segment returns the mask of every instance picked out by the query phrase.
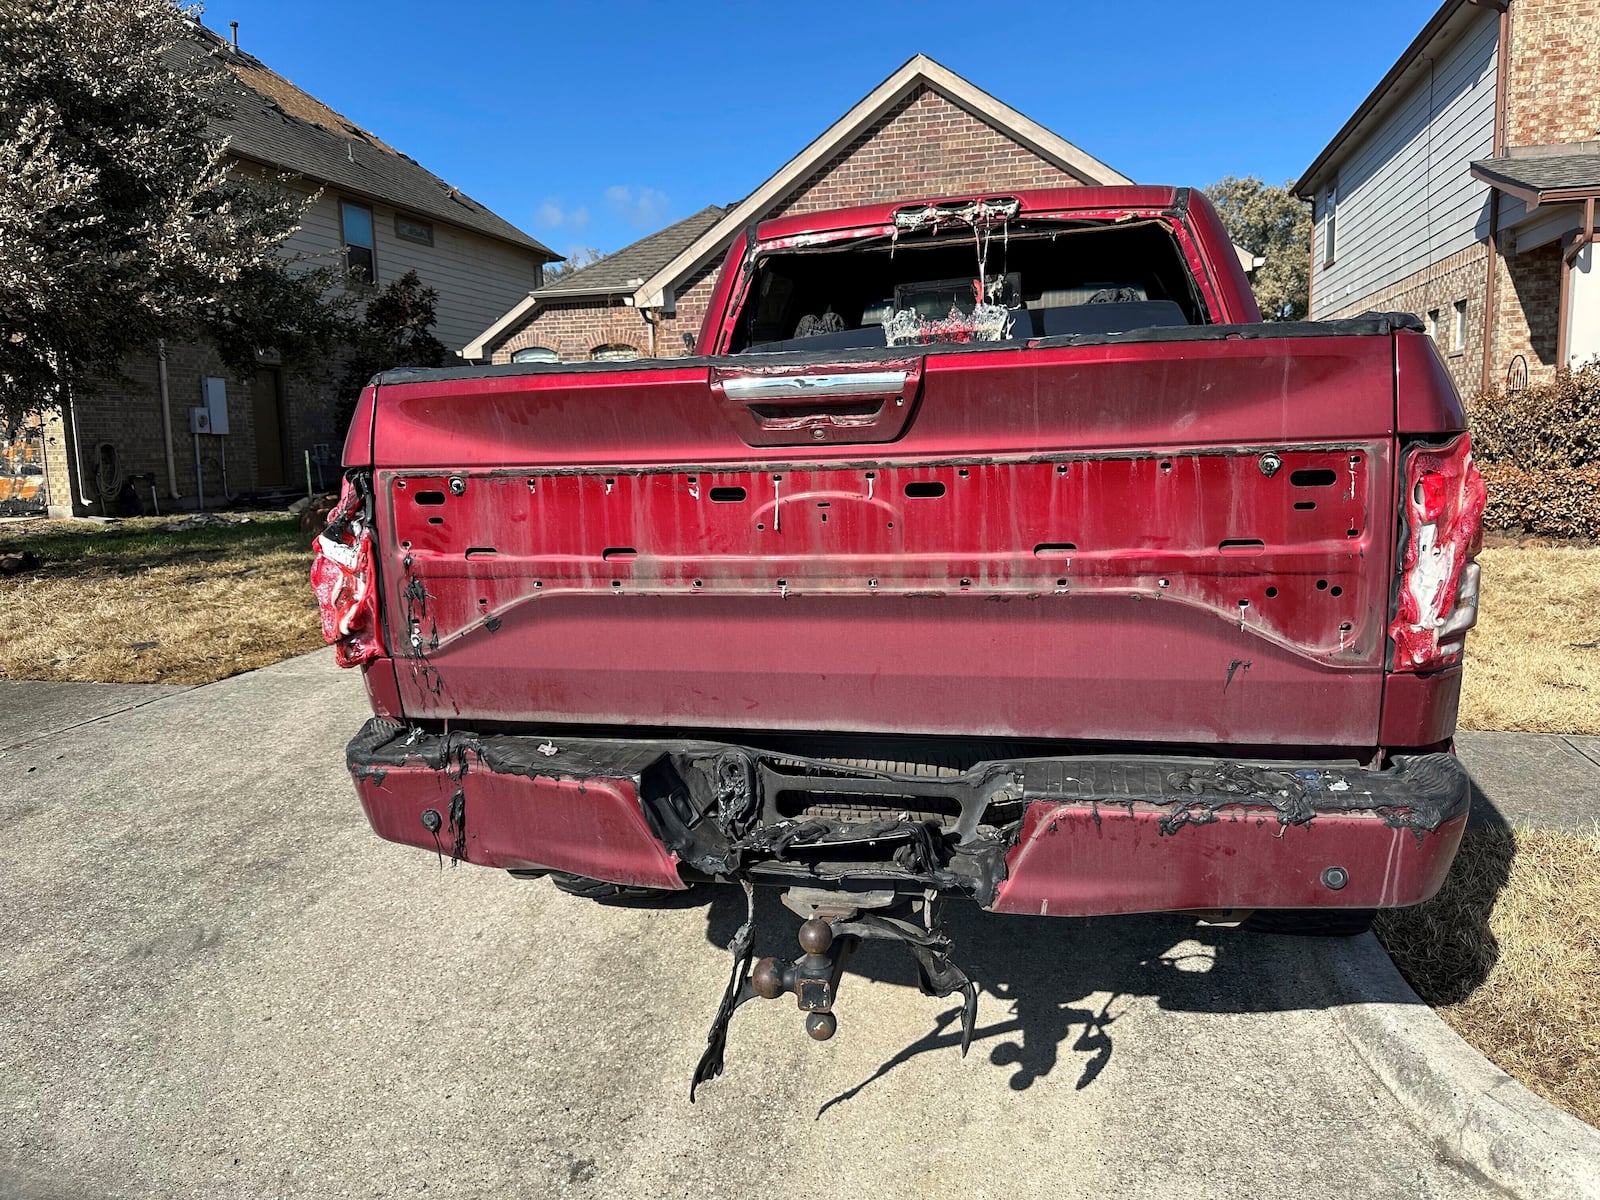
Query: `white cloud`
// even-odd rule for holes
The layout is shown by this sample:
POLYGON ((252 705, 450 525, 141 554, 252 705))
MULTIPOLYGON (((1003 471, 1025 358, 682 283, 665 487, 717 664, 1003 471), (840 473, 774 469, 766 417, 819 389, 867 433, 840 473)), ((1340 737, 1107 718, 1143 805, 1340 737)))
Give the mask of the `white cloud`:
POLYGON ((579 231, 587 227, 590 219, 587 207, 582 205, 571 208, 564 207, 560 198, 547 198, 535 211, 533 219, 536 226, 545 229, 555 229, 562 228, 579 231))
POLYGON ((657 227, 665 222, 670 205, 669 196, 656 189, 647 187, 635 188, 624 184, 606 188, 605 199, 612 212, 631 225, 638 227, 657 227))

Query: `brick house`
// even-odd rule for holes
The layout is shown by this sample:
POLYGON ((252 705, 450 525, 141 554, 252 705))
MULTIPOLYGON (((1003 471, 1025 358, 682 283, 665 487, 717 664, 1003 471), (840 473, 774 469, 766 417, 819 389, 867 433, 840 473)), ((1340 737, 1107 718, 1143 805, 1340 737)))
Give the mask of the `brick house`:
POLYGON ((1313 202, 1311 316, 1321 319, 1375 309, 1411 310, 1425 318, 1462 393, 1523 383, 1600 354, 1600 281, 1590 241, 1600 183, 1600 4, 1592 0, 1447 0, 1295 185, 1296 194, 1313 202))
POLYGON ((476 361, 567 361, 626 356, 676 356, 686 352, 685 335, 697 334, 722 257, 738 232, 755 220, 891 199, 1050 186, 1130 183, 1129 179, 927 57, 920 54, 906 63, 748 196, 729 207, 709 207, 543 289, 534 289, 464 346, 462 356, 476 361))
MULTIPOLYGON (((543 279, 543 267, 560 256, 198 23, 191 39, 170 51, 175 64, 221 73, 220 88, 232 111, 213 121, 213 133, 227 137, 233 163, 240 171, 293 177, 288 186, 318 196, 283 252, 311 264, 357 268, 374 288, 413 270, 439 293, 435 334, 448 346, 459 346, 543 279)), ((161 509, 193 506, 202 483, 208 506, 224 494, 305 488, 307 451, 325 485, 336 477, 342 430, 334 428, 338 399, 336 370, 309 379, 284 370, 269 352, 246 378, 230 375, 210 345, 168 343, 123 361, 119 374, 44 423, 42 492, 55 514, 104 512, 118 479, 146 477, 136 489, 148 507, 153 483, 161 509), (207 389, 227 414, 227 434, 191 434, 191 408, 203 405, 207 389)))

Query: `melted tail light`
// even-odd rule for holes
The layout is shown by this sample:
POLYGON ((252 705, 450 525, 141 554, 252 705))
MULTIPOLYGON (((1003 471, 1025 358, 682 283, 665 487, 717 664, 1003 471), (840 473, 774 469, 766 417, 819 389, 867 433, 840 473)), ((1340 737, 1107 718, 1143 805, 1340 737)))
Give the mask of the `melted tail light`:
POLYGON ((349 478, 345 478, 339 504, 330 514, 328 526, 316 541, 310 579, 317 598, 325 641, 335 646, 336 659, 341 667, 356 667, 383 653, 377 631, 377 596, 371 544, 371 532, 363 497, 349 478))
POLYGON ((1461 660, 1466 632, 1477 622, 1479 569, 1473 560, 1481 547, 1486 488, 1472 458, 1469 437, 1463 433, 1442 447, 1417 446, 1404 457, 1405 482, 1402 506, 1402 541, 1395 616, 1390 625, 1394 670, 1420 672, 1454 665, 1461 660))

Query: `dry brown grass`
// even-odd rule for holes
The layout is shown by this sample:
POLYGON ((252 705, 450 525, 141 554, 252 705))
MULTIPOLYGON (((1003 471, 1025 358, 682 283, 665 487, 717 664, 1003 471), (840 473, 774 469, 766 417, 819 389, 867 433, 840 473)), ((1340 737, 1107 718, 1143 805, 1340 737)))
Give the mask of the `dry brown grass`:
POLYGON ((1535 732, 1600 734, 1600 549, 1585 547, 1498 547, 1484 550, 1480 556, 1483 572, 1479 624, 1468 638, 1460 721, 1464 728, 1535 732))
POLYGON ((204 683, 269 664, 323 645, 315 604, 309 585, 310 539, 287 517, 232 525, 163 533, 160 519, 131 520, 108 527, 82 522, 13 522, 0 525, 0 547, 31 550, 44 560, 39 570, 0 579, 0 608, 8 617, 0 642, 0 678, 116 682, 204 683))
POLYGON ((1409 982, 1465 1040, 1530 1089, 1591 1124, 1600 1125, 1600 831, 1587 837, 1554 831, 1498 829, 1470 832, 1438 898, 1414 908, 1379 913, 1377 933, 1409 982))

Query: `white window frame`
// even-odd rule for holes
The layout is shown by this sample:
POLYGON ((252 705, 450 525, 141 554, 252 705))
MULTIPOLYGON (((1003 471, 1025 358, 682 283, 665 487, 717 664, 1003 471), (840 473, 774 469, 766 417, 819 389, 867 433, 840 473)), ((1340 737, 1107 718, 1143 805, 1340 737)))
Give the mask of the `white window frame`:
POLYGON ((364 286, 376 286, 378 282, 378 273, 376 249, 376 214, 372 205, 362 201, 341 197, 339 204, 342 246, 347 274, 351 269, 350 250, 353 245, 368 252, 370 259, 369 278, 357 282, 364 286), (372 245, 364 246, 351 242, 346 224, 346 211, 353 208, 364 211, 367 215, 372 245))
POLYGON ((1336 260, 1337 240, 1338 181, 1336 179, 1329 183, 1325 196, 1323 220, 1323 263, 1325 267, 1333 264, 1336 260))

